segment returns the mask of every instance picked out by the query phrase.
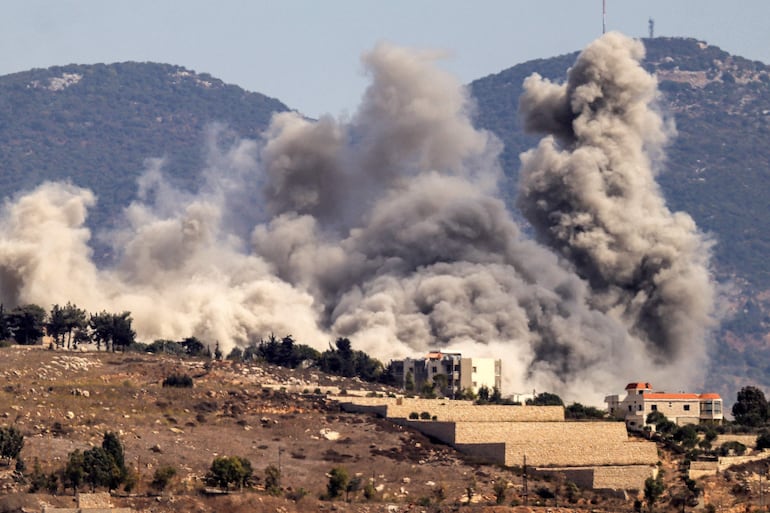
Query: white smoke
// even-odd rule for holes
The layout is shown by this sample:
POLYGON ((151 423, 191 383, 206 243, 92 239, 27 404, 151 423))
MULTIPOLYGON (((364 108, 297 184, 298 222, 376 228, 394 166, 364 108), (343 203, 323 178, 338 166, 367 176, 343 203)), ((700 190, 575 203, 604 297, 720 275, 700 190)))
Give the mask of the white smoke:
MULTIPOLYGON (((208 137, 210 154, 202 188, 195 195, 174 189, 163 179, 162 161, 150 161, 140 184, 140 196, 126 211, 123 228, 105 236, 119 256, 116 265, 100 270, 92 262, 85 219, 93 194, 72 185, 47 183, 5 204, 0 221, 0 293, 5 304, 36 303, 43 306, 70 301, 90 311, 131 311, 140 340, 196 336, 210 343, 217 339, 224 352, 270 333, 291 334, 300 342, 322 349, 337 336, 349 336, 355 346, 383 360, 417 354, 433 348, 451 348, 479 357, 503 357, 504 391, 547 390, 594 403, 629 379, 661 380, 682 355, 646 326, 672 331, 693 329, 702 318, 683 308, 670 308, 675 297, 688 296, 689 281, 706 280, 707 251, 695 266, 693 254, 703 248, 688 216, 668 214, 644 162, 656 138, 632 122, 597 118, 610 132, 595 128, 590 143, 583 143, 579 100, 563 97, 569 87, 527 83, 532 106, 524 109, 532 126, 555 134, 524 160, 525 209, 536 226, 551 234, 551 226, 538 221, 538 207, 563 212, 546 202, 557 181, 599 180, 574 162, 589 159, 620 181, 614 185, 625 193, 592 191, 598 203, 628 202, 636 217, 616 206, 602 223, 630 224, 620 235, 597 234, 577 251, 554 235, 543 239, 560 250, 560 257, 522 235, 496 191, 500 145, 496 138, 473 127, 468 91, 431 63, 435 56, 381 44, 363 58, 373 80, 358 111, 348 123, 328 117, 313 122, 293 113, 277 114, 261 141, 237 141, 222 127, 213 127, 208 137), (586 270, 584 262, 610 260, 600 280, 586 270), (616 256, 594 256, 592 245, 612 246, 616 256), (606 148, 602 141, 611 135, 629 147, 606 148), (641 147, 635 147, 634 130, 641 130, 641 147), (620 158, 631 148, 633 162, 620 158), (638 284, 644 289, 633 293, 625 289, 638 284), (563 261, 579 253, 578 264, 563 261), (660 294, 649 282, 661 283, 660 294)), ((585 51, 575 69, 591 70, 580 62, 601 59, 607 44, 634 46, 609 35, 585 51)), ((608 72, 595 87, 623 91, 637 86, 637 75, 616 82, 608 72)), ((567 202, 580 203, 590 188, 565 185, 567 202)), ((654 126, 655 118, 642 99, 630 106, 654 126)), ((697 329, 687 349, 700 349, 705 331, 697 329)), ((638 66, 634 52, 627 52, 624 66, 638 66)))

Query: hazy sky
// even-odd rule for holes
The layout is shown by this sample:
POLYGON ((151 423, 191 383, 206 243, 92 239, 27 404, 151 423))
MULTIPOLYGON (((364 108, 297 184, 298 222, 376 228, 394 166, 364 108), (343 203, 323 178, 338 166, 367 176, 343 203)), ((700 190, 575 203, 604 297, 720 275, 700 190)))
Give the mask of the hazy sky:
MULTIPOLYGON (((309 0, 192 0, 178 1, 156 0, 2 0, 0 8, 0 74, 71 63, 88 64, 100 62, 149 61, 176 64, 276 98, 307 115, 352 113, 368 80, 362 74, 359 56, 383 39, 404 46, 447 50, 443 66, 465 83, 525 61, 579 50, 602 33, 601 0, 485 0, 477 3, 466 0, 341 0, 337 1, 309 0)), ((649 17, 655 20, 655 35, 695 37, 737 55, 770 63, 770 0, 607 0, 607 28, 636 37, 647 37, 649 17)))

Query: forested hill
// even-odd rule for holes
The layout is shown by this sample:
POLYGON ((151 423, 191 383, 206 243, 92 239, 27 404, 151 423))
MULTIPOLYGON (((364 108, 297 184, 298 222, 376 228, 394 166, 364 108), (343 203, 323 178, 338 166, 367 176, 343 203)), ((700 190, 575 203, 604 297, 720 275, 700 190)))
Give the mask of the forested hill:
MULTIPOLYGON (((670 207, 690 213, 702 229, 713 234, 716 242, 714 253, 720 279, 738 285, 728 307, 730 316, 717 342, 717 360, 721 364, 710 379, 721 386, 723 381, 752 381, 770 387, 770 242, 770 66, 731 55, 717 47, 693 39, 655 38, 642 40, 646 47, 645 67, 657 75, 663 95, 662 110, 674 118, 678 134, 667 151, 668 159, 659 179, 670 207)), ((507 190, 512 198, 519 164, 518 155, 536 144, 537 139, 523 134, 517 115, 518 100, 524 79, 534 72, 560 83, 577 57, 576 53, 527 62, 472 82, 471 88, 478 105, 477 124, 494 131, 505 142, 504 165, 511 182, 507 190)))
POLYGON ((240 136, 255 138, 267 125, 273 112, 289 110, 277 100, 227 84, 206 74, 198 74, 178 66, 163 64, 126 62, 117 64, 73 65, 33 70, 0 77, 0 187, 4 195, 35 186, 47 179, 68 179, 74 184, 92 189, 100 199, 89 216, 91 226, 103 226, 110 223, 135 195, 137 178, 144 169, 146 158, 167 158, 165 170, 171 176, 189 185, 195 181, 204 163, 205 126, 214 122, 224 123, 240 136))

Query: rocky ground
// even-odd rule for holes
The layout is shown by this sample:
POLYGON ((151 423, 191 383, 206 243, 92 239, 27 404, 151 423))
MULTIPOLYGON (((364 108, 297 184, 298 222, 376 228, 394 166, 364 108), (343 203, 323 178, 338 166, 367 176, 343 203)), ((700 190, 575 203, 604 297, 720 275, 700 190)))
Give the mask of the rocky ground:
MULTIPOLYGON (((468 510, 493 512, 495 480, 510 482, 504 505, 524 504, 522 475, 512 470, 465 461, 458 453, 423 436, 374 417, 342 413, 329 395, 314 393, 318 389, 362 390, 366 384, 306 370, 291 370, 259 364, 249 365, 133 353, 71 352, 14 346, 0 349, 0 425, 14 425, 26 436, 22 457, 30 471, 36 459, 43 471, 60 471, 71 451, 99 445, 106 430, 118 433, 124 445, 127 463, 139 480, 131 496, 113 496, 113 504, 148 512, 280 511, 354 511, 379 512, 468 510), (203 479, 214 457, 233 454, 251 460, 257 479, 256 490, 222 496, 205 496, 203 479), (369 502, 357 491, 348 502, 320 500, 328 480, 327 473, 335 466, 344 466, 351 475, 373 480, 378 496, 369 502), (284 497, 271 497, 258 488, 266 466, 272 464, 281 468, 284 497), (155 469, 162 465, 172 465, 179 471, 168 490, 158 497, 148 487, 155 469), (187 374, 195 380, 193 389, 162 388, 161 383, 170 374, 187 374), (471 505, 467 504, 467 487, 475 488, 471 505)), ((566 510, 565 482, 529 479, 530 505, 536 502, 553 511, 633 511, 633 497, 626 500, 581 490, 566 510), (556 492, 558 498, 542 499, 534 492, 543 488, 556 492)), ((12 480, 12 469, 0 467, 0 511, 39 511, 43 503, 71 508, 74 499, 62 490, 56 495, 25 493, 29 486, 12 480)), ((388 389, 370 386, 370 392, 387 393, 388 389)), ((520 506, 513 511, 532 509, 520 506)))

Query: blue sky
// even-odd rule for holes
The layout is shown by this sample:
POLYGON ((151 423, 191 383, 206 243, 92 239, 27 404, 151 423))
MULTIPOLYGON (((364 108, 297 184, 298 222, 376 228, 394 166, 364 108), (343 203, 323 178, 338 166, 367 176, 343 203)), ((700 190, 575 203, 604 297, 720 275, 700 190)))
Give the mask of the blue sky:
MULTIPOLYGON (((486 0, 479 2, 455 0, 283 0, 270 2, 254 0, 186 0, 182 2, 163 0, 3 0, 0 4, 0 75, 54 65, 128 61, 149 61, 177 64, 274 97, 309 116, 352 114, 367 83, 359 61, 360 54, 383 40, 406 46, 447 50, 447 58, 440 64, 466 83, 524 61, 578 50, 602 33, 601 0, 486 0)), ((636 38, 648 35, 648 18, 655 19, 655 35, 694 37, 744 57, 770 63, 770 0, 607 0, 607 30, 618 30, 636 38)))

